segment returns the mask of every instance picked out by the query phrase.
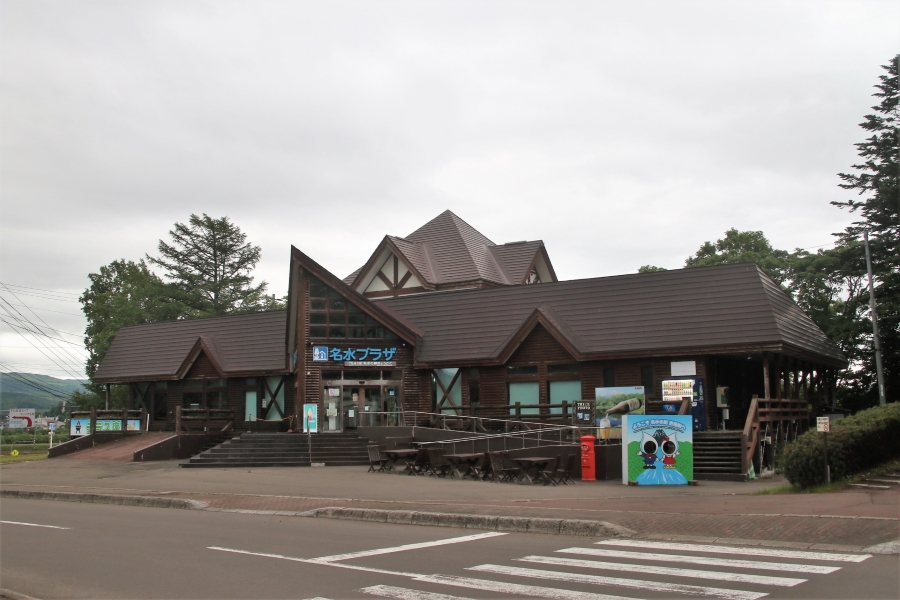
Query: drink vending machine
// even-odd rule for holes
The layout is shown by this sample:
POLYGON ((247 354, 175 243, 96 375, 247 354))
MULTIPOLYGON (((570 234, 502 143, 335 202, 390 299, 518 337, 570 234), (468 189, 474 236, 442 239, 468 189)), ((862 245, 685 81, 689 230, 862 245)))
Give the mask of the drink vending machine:
POLYGON ((681 407, 683 400, 688 399, 691 404, 690 414, 692 415, 693 431, 705 431, 707 427, 707 422, 704 391, 704 383, 702 378, 690 378, 668 379, 662 381, 662 404, 664 413, 677 415, 681 407))

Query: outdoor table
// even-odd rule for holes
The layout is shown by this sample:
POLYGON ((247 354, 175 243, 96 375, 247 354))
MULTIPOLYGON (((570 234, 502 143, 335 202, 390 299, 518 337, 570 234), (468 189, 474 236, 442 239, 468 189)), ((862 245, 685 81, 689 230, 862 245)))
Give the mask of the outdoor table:
POLYGON ((394 466, 397 461, 404 458, 413 457, 417 455, 419 451, 415 449, 396 449, 392 450, 386 450, 382 452, 388 459, 385 466, 385 471, 397 472, 394 466))
POLYGON ((546 457, 520 457, 522 458, 511 458, 519 466, 519 472, 517 475, 517 482, 521 484, 526 482, 530 484, 534 483, 531 473, 533 470, 536 474, 550 462, 555 459, 546 457))
POLYGON ((445 457, 451 464, 451 474, 454 478, 463 479, 471 471, 478 461, 483 457, 484 453, 469 453, 465 454, 453 454, 445 455, 445 457))

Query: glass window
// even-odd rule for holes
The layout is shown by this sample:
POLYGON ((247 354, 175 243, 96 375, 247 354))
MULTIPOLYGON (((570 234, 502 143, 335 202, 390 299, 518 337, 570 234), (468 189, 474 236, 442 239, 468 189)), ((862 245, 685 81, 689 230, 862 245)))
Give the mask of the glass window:
POLYGON ((328 328, 328 336, 331 338, 342 338, 346 337, 346 328, 342 326, 338 327, 332 326, 328 328))
POLYGON ((653 370, 652 366, 641 366, 641 385, 644 386, 644 392, 647 397, 654 394, 654 383, 653 370))
POLYGON ((384 329, 380 327, 368 327, 366 333, 367 338, 378 339, 384 337, 384 329))
POLYGON ((382 378, 386 380, 401 380, 402 372, 398 370, 392 371, 382 371, 382 378))
POLYGON ((198 388, 198 387, 202 388, 203 384, 203 379, 191 379, 184 381, 184 387, 189 388, 198 388))
POLYGON ((365 338, 365 328, 361 327, 349 327, 347 330, 348 334, 347 335, 348 338, 359 339, 365 338))
POLYGON ((315 299, 311 301, 311 310, 316 311, 326 311, 326 300, 315 300, 315 299))
POLYGON ((223 409, 227 408, 227 404, 226 393, 222 391, 215 391, 211 392, 207 392, 207 403, 206 408, 213 409, 223 409))
POLYGON ((189 392, 183 394, 183 408, 193 409, 197 409, 201 408, 202 398, 202 393, 198 392, 189 392))
POLYGON ((335 312, 333 311, 337 311, 346 312, 346 302, 342 299, 332 299, 330 303, 330 311, 335 312))
POLYGON ((616 387, 615 369, 614 367, 605 367, 603 370, 603 387, 616 387))
POLYGON ((446 368, 444 369, 435 369, 433 372, 435 378, 435 396, 433 400, 436 410, 440 404, 441 412, 457 413, 457 408, 462 407, 461 383, 458 377, 454 383, 454 378, 460 369, 454 368, 446 368), (448 393, 449 400, 445 399, 445 389, 448 393))
POLYGON ((351 325, 366 325, 366 320, 365 315, 358 313, 353 313, 348 315, 348 323, 351 325))
MULTIPOLYGON (((539 382, 509 382, 509 404, 514 405, 517 403, 521 404, 521 415, 539 415, 539 409, 538 407, 540 394, 539 389, 540 385, 539 382)), ((516 414, 515 407, 511 405, 510 414, 514 416, 516 414)))
POLYGON ((480 372, 478 368, 470 368, 469 371, 469 377, 474 379, 479 377, 480 376, 480 372))
POLYGON ((328 316, 324 313, 312 313, 310 316, 310 323, 314 325, 318 325, 325 324, 328 316))
POLYGON ((206 387, 210 388, 226 387, 226 379, 208 379, 206 382, 206 387))
POLYGON ((399 336, 387 329, 385 329, 384 332, 384 337, 387 339, 399 339, 399 336))
POLYGON ((154 385, 156 390, 163 390, 167 389, 168 383, 167 381, 158 381, 154 383, 154 385))
POLYGON ((341 371, 322 371, 322 380, 340 380, 342 379, 341 375, 341 371))
POLYGON ((580 366, 577 362, 572 364, 554 364, 548 365, 548 374, 573 373, 578 373, 580 370, 580 366))
MULTIPOLYGON (((572 415, 572 404, 576 401, 581 400, 581 395, 582 389, 580 380, 569 380, 565 381, 549 381, 549 403, 552 405, 560 405, 565 401, 569 402, 569 407, 568 414, 572 415)), ((551 415, 562 415, 562 406, 551 406, 550 411, 551 415)))
POLYGON ((327 333, 326 327, 320 326, 318 327, 310 327, 310 336, 314 338, 319 337, 317 338, 322 338, 326 337, 326 331, 327 333))
POLYGON ((310 284, 310 297, 315 298, 328 298, 328 288, 322 283, 317 280, 313 279, 310 284))
POLYGON ((340 312, 335 312, 331 311, 328 316, 328 320, 329 324, 336 325, 344 325, 346 322, 346 313, 340 312))
POLYGON ((508 375, 538 375, 538 366, 508 366, 507 369, 508 375))
POLYGON ((254 378, 248 378, 246 379, 245 380, 245 386, 248 387, 256 387, 256 379, 254 378))
POLYGON ((477 382, 469 385, 469 400, 470 404, 478 404, 480 401, 480 386, 477 382))

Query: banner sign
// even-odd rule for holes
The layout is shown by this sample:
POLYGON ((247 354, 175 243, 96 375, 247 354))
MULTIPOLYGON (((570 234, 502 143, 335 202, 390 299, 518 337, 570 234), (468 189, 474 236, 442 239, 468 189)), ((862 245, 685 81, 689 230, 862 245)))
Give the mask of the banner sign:
POLYGON ((313 403, 303 404, 302 421, 302 429, 303 433, 318 433, 318 404, 313 403))
POLYGON ((609 387, 595 388, 595 426, 603 428, 604 432, 609 431, 609 438, 616 439, 622 439, 622 419, 625 414, 643 415, 645 411, 645 395, 643 386, 627 386, 623 387, 609 387))
POLYGON ((35 422, 35 408, 11 408, 9 411, 9 428, 30 428, 34 426, 35 422))
POLYGON ((314 346, 312 354, 313 362, 327 362, 330 360, 336 362, 342 362, 379 363, 383 362, 392 364, 386 366, 395 366, 395 363, 391 363, 397 351, 397 347, 385 348, 375 348, 371 347, 357 348, 346 348, 348 349, 334 348, 329 349, 327 346, 314 346))
MULTIPOLYGON (((72 419, 70 422, 70 435, 73 436, 91 435, 90 426, 90 417, 86 418, 72 419)), ((96 422, 97 428, 97 432, 115 432, 122 431, 122 419, 98 419, 96 422)), ((128 419, 126 422, 126 431, 141 431, 141 423, 140 419, 128 419)))
POLYGON ((627 414, 623 419, 623 483, 627 484, 633 482, 639 485, 687 485, 693 478, 693 438, 692 417, 688 415, 664 416, 627 414))
POLYGON ((594 403, 587 401, 575 401, 574 406, 574 425, 581 426, 591 427, 595 426, 594 410, 595 408, 594 403))

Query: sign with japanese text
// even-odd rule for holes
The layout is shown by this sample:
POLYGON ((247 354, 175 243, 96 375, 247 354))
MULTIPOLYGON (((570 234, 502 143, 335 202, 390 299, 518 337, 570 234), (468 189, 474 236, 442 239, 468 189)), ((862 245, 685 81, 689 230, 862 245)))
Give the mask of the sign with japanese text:
POLYGON ((594 413, 595 403, 590 401, 576 401, 574 404, 574 424, 577 426, 585 426, 590 427, 595 425, 594 413))
POLYGON ((348 366, 397 366, 393 359, 397 351, 397 347, 386 348, 364 347, 342 349, 338 348, 329 348, 325 346, 313 346, 313 362, 343 362, 348 366))
POLYGON ((817 417, 817 432, 830 433, 830 418, 826 416, 827 417, 817 417))
POLYGON ((35 409, 31 408, 11 408, 9 411, 9 428, 29 428, 34 426, 35 422, 35 409))
MULTIPOLYGON (((88 435, 92 433, 90 430, 90 418, 80 418, 70 420, 70 435, 75 436, 88 435)), ((96 422, 96 428, 97 432, 115 432, 122 431, 122 419, 98 419, 96 422)), ((141 431, 141 425, 140 419, 128 419, 126 422, 126 431, 141 431)))
POLYGON ((691 415, 661 416, 626 414, 623 418, 623 483, 635 483, 639 485, 687 485, 693 478, 693 435, 692 419, 691 415))

